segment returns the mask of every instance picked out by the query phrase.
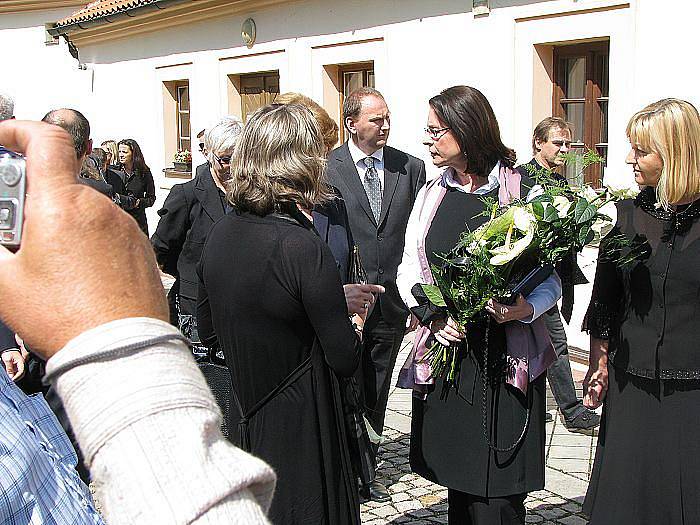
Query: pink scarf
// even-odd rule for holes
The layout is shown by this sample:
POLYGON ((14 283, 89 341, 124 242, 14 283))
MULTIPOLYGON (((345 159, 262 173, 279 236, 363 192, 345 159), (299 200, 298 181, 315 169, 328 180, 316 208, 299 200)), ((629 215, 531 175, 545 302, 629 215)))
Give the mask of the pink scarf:
MULTIPOLYGON (((506 378, 507 383, 526 393, 529 383, 541 375, 557 357, 543 319, 539 318, 530 324, 511 322, 505 324, 507 356, 512 372, 506 378)), ((428 351, 426 343, 431 333, 427 327, 421 326, 417 329, 412 349, 398 376, 397 386, 414 390, 426 394, 428 385, 434 382, 430 365, 424 359, 428 351)), ((419 225, 423 227, 419 238, 418 255, 423 283, 434 284, 425 249, 425 241, 436 212, 447 191, 444 175, 427 183, 423 202, 414 204, 419 207, 419 225)), ((520 197, 521 178, 519 172, 502 165, 499 170, 499 204, 505 205, 520 197)))

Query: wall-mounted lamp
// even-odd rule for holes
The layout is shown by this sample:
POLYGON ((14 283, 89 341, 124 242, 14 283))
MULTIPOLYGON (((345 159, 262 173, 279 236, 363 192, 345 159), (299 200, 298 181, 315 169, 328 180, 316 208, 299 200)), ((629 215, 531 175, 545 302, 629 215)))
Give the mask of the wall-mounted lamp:
POLYGON ((472 0, 472 12, 474 16, 482 16, 490 14, 489 0, 472 0))
POLYGON ((248 48, 252 48, 255 42, 256 38, 256 26, 254 20, 251 18, 249 18, 244 21, 242 25, 241 32, 242 39, 245 44, 248 48))

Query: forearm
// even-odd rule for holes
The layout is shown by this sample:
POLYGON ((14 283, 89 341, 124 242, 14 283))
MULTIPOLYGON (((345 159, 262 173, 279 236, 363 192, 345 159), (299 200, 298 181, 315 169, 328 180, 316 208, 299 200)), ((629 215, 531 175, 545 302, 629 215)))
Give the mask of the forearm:
POLYGON ((553 273, 527 296, 526 300, 533 307, 532 316, 519 320, 524 323, 531 323, 555 305, 561 296, 562 290, 561 280, 557 274, 553 273))
POLYGON ((609 341, 605 339, 601 339, 593 337, 590 337, 589 362, 589 367, 593 369, 604 369, 607 367, 608 359, 608 349, 609 341))
POLYGON ((220 412, 186 345, 178 339, 178 331, 166 323, 151 319, 125 319, 103 325, 78 336, 47 362, 47 377, 56 387, 62 399, 96 484, 108 523, 191 523, 214 516, 220 521, 255 523, 266 523, 263 512, 269 505, 274 485, 274 474, 265 464, 231 445, 219 434, 220 412), (160 342, 139 350, 133 347, 160 337, 160 342))

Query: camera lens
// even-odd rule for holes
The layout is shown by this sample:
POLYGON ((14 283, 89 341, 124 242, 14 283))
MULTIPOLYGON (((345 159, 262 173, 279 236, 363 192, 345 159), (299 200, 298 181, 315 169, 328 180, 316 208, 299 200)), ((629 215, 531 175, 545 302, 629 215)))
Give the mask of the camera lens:
POLYGON ((8 186, 14 186, 20 181, 22 174, 19 168, 13 164, 8 164, 2 171, 2 179, 4 183, 8 186))

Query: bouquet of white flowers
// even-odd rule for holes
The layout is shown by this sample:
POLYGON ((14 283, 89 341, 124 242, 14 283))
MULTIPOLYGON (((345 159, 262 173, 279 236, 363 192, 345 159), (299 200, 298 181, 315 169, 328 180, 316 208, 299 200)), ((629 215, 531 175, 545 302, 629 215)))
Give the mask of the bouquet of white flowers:
MULTIPOLYGON (((413 292, 420 305, 411 310, 424 322, 447 314, 463 329, 479 316, 486 316, 484 308, 491 297, 508 304, 520 293, 526 295, 552 273, 555 264, 572 251, 576 252, 605 235, 615 222, 615 201, 629 197, 625 191, 606 188, 595 190, 590 186, 573 187, 554 179, 547 170, 534 170, 533 177, 541 188, 535 197, 527 201, 520 199, 500 209, 495 199, 484 199, 486 213, 490 219, 476 230, 464 232, 456 246, 441 258, 445 261, 440 267, 432 266, 435 285, 420 284, 414 287, 413 292)), ((456 362, 456 348, 446 347, 436 342, 425 357, 431 366, 433 377, 443 377, 454 382, 456 362)), ((583 155, 581 165, 585 166, 602 160, 593 151, 583 155)))

